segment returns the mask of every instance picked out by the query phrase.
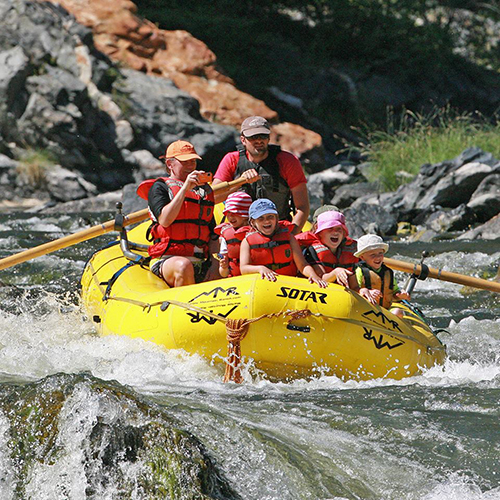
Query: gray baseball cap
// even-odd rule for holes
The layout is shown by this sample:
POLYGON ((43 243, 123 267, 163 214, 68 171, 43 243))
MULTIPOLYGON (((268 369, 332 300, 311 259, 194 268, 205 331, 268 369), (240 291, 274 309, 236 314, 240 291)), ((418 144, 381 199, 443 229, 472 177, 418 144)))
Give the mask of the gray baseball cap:
POLYGON ((244 120, 241 126, 241 134, 245 137, 250 137, 254 135, 263 134, 270 135, 270 127, 268 121, 264 118, 260 116, 251 116, 244 120))

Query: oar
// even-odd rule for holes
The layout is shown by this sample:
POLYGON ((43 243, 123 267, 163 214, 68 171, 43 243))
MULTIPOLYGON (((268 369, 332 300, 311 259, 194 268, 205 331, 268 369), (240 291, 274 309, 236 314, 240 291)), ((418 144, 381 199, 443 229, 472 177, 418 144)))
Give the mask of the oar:
MULTIPOLYGON (((492 291, 500 293, 500 283, 472 277, 450 272, 444 271, 440 269, 428 268, 428 277, 481 289, 492 291)), ((418 264, 414 264, 389 258, 385 258, 384 263, 389 267, 395 270, 417 275, 418 276, 422 271, 422 266, 418 264)))
MULTIPOLYGON (((106 222, 78 232, 15 254, 4 258, 0 260, 0 271, 26 261, 91 239, 114 230, 115 221, 111 220, 106 222)), ((125 216, 123 226, 129 225, 146 220, 149 216, 148 209, 144 209, 125 216)), ((229 182, 221 182, 212 187, 214 192, 224 191, 246 183, 247 179, 243 177, 239 178, 229 182)))

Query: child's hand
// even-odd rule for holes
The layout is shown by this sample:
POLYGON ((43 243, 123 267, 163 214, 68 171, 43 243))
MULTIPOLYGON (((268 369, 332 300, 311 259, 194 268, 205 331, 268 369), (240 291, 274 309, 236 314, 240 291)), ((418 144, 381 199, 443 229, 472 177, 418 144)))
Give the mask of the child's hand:
POLYGON ((224 269, 228 269, 229 263, 229 259, 227 254, 218 254, 219 258, 219 264, 220 268, 224 269))
POLYGON ((277 279, 277 273, 271 270, 264 266, 260 266, 259 268, 259 272, 261 276, 262 279, 266 279, 274 283, 277 279))
POLYGON ((321 288, 327 288, 328 286, 328 282, 318 276, 312 276, 308 278, 308 281, 311 283, 316 283, 321 288))
POLYGON ((227 255, 228 254, 218 254, 219 262, 219 273, 222 278, 224 278, 228 277, 229 273, 229 259, 227 255))
POLYGON ((395 297, 399 300, 410 300, 410 295, 406 292, 399 292, 395 294, 395 297))
POLYGON ((374 303, 370 293, 370 290, 366 288, 362 288, 359 290, 359 294, 367 300, 368 302, 373 303, 374 303))
POLYGON ((378 304, 378 300, 382 297, 382 293, 378 290, 363 288, 361 288, 359 292, 361 296, 362 296, 369 302, 374 305, 378 304))
POLYGON ((349 285, 349 281, 348 283, 349 278, 353 273, 352 271, 342 268, 337 268, 332 271, 332 272, 336 277, 336 282, 344 286, 344 287, 348 287, 349 285))

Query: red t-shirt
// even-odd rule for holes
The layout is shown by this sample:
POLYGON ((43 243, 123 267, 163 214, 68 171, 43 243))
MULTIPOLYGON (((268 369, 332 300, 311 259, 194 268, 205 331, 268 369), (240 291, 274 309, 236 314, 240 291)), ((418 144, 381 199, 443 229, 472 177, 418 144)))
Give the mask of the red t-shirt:
MULTIPOLYGON (((276 157, 279 167, 279 172, 281 176, 286 182, 291 190, 302 183, 306 183, 306 178, 300 162, 298 158, 290 152, 280 151, 276 157)), ((235 173, 239 158, 239 151, 227 153, 220 163, 216 172, 214 178, 223 181, 232 181, 235 177, 235 173)))

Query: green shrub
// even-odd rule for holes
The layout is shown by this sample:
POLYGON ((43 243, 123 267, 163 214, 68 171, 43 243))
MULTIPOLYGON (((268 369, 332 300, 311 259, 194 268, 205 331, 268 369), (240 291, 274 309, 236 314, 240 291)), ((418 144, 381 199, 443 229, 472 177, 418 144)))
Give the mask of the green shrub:
POLYGON ((408 180, 408 176, 401 175, 401 171, 415 176, 424 163, 435 163, 454 158, 468 147, 477 146, 500 159, 500 122, 488 120, 478 114, 465 113, 459 114, 448 108, 438 109, 427 115, 417 114, 406 110, 397 118, 389 111, 387 127, 384 131, 372 129, 356 130, 363 138, 362 144, 349 147, 360 151, 371 164, 366 173, 371 181, 377 182, 386 190, 393 190, 408 180))

